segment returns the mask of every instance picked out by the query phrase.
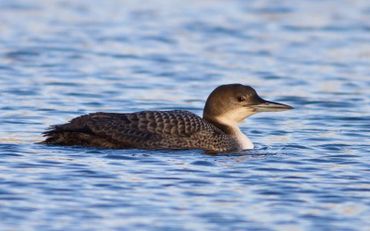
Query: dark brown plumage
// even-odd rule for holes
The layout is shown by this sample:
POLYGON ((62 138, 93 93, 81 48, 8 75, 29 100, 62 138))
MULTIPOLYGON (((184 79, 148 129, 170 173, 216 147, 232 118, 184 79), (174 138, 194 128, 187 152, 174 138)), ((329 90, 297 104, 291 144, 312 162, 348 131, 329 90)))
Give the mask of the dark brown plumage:
POLYGON ((211 151, 223 152, 236 150, 238 146, 235 140, 228 136, 221 130, 191 112, 178 110, 176 111, 146 111, 134 113, 121 114, 113 113, 94 113, 78 117, 65 124, 53 126, 50 130, 44 133, 47 138, 43 143, 48 144, 70 145, 95 146, 109 148, 129 148, 152 149, 201 149, 211 151))

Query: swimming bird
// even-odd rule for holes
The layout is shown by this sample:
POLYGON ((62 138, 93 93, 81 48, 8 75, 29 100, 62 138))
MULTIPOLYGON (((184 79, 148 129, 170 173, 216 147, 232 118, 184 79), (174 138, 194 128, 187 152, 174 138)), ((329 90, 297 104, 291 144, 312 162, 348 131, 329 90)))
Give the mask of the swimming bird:
POLYGON ((239 124, 246 118, 258 112, 273 112, 293 109, 289 105, 267 101, 261 98, 252 87, 240 84, 229 84, 217 87, 209 96, 206 101, 202 118, 191 112, 182 110, 164 111, 145 111, 130 113, 110 113, 100 112, 83 115, 73 119, 67 123, 53 126, 43 134, 47 139, 41 143, 47 144, 87 146, 109 148, 165 149, 201 149, 212 153, 238 151, 255 148, 253 144, 247 136, 240 131, 239 124))

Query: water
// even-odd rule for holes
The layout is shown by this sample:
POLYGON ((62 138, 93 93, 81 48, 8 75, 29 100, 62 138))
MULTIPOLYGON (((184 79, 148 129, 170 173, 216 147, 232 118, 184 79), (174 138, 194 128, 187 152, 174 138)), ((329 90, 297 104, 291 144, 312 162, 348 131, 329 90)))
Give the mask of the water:
POLYGON ((0 230, 368 230, 370 226, 370 92, 370 2, 365 0, 349 1, 194 1, 97 1, 1 0, 0 8, 0 230), (42 146, 33 143, 43 140, 40 133, 51 124, 62 123, 76 116, 94 111, 127 112, 146 110, 186 109, 201 115, 205 99, 213 88, 221 84, 235 82, 252 85, 264 98, 290 104, 297 109, 288 112, 259 114, 242 123, 242 129, 256 144, 256 150, 235 154, 212 156, 199 151, 163 151, 119 150, 42 146))

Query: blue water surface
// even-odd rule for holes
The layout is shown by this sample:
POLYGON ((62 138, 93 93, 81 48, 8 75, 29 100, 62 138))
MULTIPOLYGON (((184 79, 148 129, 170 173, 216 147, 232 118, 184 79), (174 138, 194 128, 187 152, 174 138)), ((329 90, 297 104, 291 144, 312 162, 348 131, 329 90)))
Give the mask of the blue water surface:
POLYGON ((370 222, 370 2, 366 0, 307 1, 227 0, 154 0, 150 1, 88 0, 0 0, 0 230, 253 230, 369 230, 370 222), (253 86, 264 98, 289 104, 297 109, 288 112, 259 114, 248 119, 240 128, 256 143, 256 150, 224 155, 207 155, 198 150, 176 151, 121 150, 47 146, 34 144, 43 139, 40 133, 50 125, 61 123, 81 114, 98 111, 123 112, 154 110, 185 109, 201 115, 206 96, 217 86, 226 83, 241 83, 253 86))

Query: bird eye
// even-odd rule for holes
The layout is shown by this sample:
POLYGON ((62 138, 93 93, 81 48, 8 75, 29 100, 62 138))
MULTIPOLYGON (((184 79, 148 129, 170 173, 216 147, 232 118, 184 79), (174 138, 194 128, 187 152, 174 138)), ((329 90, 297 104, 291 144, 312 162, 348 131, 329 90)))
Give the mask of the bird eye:
POLYGON ((247 99, 243 96, 238 96, 237 99, 239 102, 242 102, 246 100, 247 99))

